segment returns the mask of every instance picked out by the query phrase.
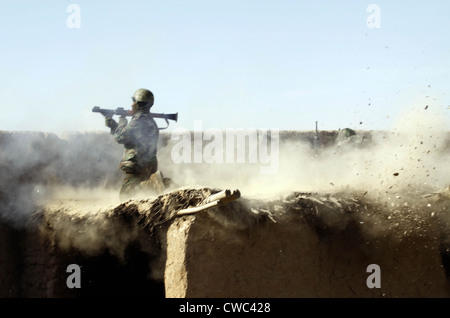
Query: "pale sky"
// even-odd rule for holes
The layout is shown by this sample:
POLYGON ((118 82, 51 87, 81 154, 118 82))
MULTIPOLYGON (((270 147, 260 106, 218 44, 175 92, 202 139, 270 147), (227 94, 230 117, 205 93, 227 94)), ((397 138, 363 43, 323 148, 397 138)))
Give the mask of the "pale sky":
POLYGON ((426 107, 450 118, 450 0, 429 1, 297 0, 220 0, 108 1, 68 0, 24 1, 0 0, 1 49, 0 54, 0 93, 1 99, 0 130, 25 130, 61 133, 67 131, 107 131, 102 116, 91 112, 93 105, 107 108, 130 107, 132 93, 139 88, 148 88, 155 94, 155 104, 151 112, 180 114, 178 123, 171 122, 170 129, 193 129, 195 121, 201 120, 203 129, 243 128, 313 130, 317 120, 321 129, 335 129, 349 127, 356 129, 390 129, 411 106, 426 107))

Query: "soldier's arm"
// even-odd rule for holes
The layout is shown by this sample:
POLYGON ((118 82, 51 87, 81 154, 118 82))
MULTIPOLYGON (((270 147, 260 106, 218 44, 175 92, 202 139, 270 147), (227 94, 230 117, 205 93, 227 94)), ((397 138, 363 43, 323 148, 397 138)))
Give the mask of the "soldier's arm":
POLYGON ((159 130, 157 124, 152 120, 150 125, 145 132, 147 143, 149 142, 150 150, 149 148, 151 154, 152 153, 156 154, 157 150, 159 135, 159 130))
POLYGON ((125 117, 121 118, 118 125, 113 134, 114 138, 118 143, 123 144, 133 144, 135 140, 136 131, 137 132, 138 132, 140 128, 141 124, 139 120, 134 120, 132 119, 129 124, 125 117))

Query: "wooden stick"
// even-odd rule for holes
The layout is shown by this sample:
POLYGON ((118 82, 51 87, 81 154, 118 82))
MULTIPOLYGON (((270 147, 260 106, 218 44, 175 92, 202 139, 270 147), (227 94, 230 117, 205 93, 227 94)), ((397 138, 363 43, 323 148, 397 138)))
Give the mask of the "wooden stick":
POLYGON ((220 201, 218 200, 200 206, 189 208, 183 209, 177 212, 177 215, 183 215, 196 213, 216 206, 219 205, 220 201))
POLYGON ((182 215, 191 214, 203 211, 210 208, 220 205, 224 205, 237 199, 240 197, 240 191, 238 190, 231 191, 227 189, 219 192, 210 196, 203 201, 201 205, 194 207, 183 209, 177 212, 176 215, 182 215))

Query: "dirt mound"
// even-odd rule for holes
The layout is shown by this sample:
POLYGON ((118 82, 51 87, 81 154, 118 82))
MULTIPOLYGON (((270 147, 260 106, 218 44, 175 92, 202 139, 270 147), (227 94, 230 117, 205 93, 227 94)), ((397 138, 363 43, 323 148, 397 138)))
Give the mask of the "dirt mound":
POLYGON ((197 205, 209 195, 219 190, 204 189, 180 189, 152 199, 138 200, 129 200, 114 206, 96 206, 94 202, 89 201, 82 204, 77 201, 72 202, 62 201, 50 203, 34 214, 34 222, 38 224, 45 235, 51 238, 51 244, 63 250, 75 249, 88 255, 94 255, 102 252, 106 249, 123 260, 124 252, 128 245, 137 240, 144 234, 146 241, 150 236, 155 244, 150 252, 154 254, 160 254, 160 240, 157 233, 168 222, 175 218, 178 210, 197 205))

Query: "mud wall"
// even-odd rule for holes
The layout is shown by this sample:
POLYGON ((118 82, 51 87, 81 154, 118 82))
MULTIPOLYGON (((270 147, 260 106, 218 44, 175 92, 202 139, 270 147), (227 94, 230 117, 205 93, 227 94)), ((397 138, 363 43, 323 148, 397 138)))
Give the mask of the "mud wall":
POLYGON ((0 224, 0 275, 1 297, 17 297, 19 294, 19 273, 20 255, 16 244, 18 235, 14 230, 4 224, 0 224))
MULTIPOLYGON (((390 238, 380 237, 369 239, 361 237, 356 228, 324 238, 315 233, 305 222, 302 216, 292 218, 288 224, 266 222, 249 231, 228 229, 207 215, 200 215, 177 220, 169 227, 165 284, 167 297, 217 297, 221 298, 246 297, 278 298, 321 297, 450 297, 450 285, 443 268, 437 237, 411 237, 394 243, 390 238), (371 263, 380 267, 380 288, 369 288, 366 281, 373 272, 366 269, 371 263)), ((213 213, 227 213, 217 211, 213 213)))
POLYGON ((228 298, 247 297, 450 297, 449 267, 445 260, 449 245, 442 234, 449 231, 448 213, 450 199, 432 198, 423 203, 436 205, 436 214, 416 214, 425 207, 416 207, 408 216, 405 210, 379 210, 369 200, 352 194, 327 195, 311 193, 292 194, 278 201, 259 201, 243 198, 222 207, 210 209, 194 215, 177 216, 173 213, 188 206, 194 206, 216 190, 202 189, 172 191, 155 199, 127 201, 119 205, 99 210, 87 205, 82 212, 76 203, 48 205, 39 214, 34 227, 18 230, 2 226, 0 287, 1 297, 193 297, 224 297, 228 298), (67 268, 71 263, 81 267, 81 288, 68 288, 67 281, 69 275, 67 268), (367 283, 370 274, 366 268, 374 263, 380 267, 380 288, 370 288, 367 283))

